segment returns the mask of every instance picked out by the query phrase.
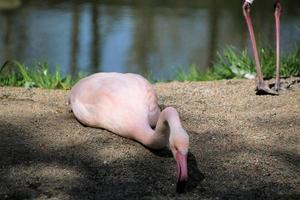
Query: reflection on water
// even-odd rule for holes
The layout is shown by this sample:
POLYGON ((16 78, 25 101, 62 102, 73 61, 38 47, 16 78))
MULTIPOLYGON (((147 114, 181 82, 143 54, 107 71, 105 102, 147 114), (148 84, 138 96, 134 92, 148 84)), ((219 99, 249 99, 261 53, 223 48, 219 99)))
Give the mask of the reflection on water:
MULTIPOLYGON (((91 72, 104 71, 134 72, 144 74, 151 74, 156 78, 170 79, 174 76, 174 72, 180 67, 186 67, 193 63, 204 69, 212 65, 217 52, 227 45, 231 45, 241 49, 249 46, 248 35, 241 9, 241 1, 233 0, 224 1, 218 0, 161 1, 157 0, 147 1, 132 0, 88 1, 66 1, 50 0, 46 1, 30 0, 26 1, 16 0, 0 0, 0 63, 8 59, 16 59, 22 62, 31 63, 35 60, 46 60, 52 65, 60 64, 63 72, 73 74, 79 71, 91 72)), ((282 53, 287 53, 300 44, 300 1, 290 0, 283 1, 284 11, 282 19, 282 53)), ((257 36, 260 43, 267 45, 274 45, 273 1, 256 1, 253 7, 252 14, 257 36)))

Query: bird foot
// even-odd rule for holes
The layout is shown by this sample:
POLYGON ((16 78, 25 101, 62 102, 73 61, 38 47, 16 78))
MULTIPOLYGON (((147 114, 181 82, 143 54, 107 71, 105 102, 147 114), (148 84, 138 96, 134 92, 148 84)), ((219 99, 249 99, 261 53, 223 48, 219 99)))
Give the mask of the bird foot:
POLYGON ((264 83, 260 83, 262 84, 258 84, 256 88, 256 94, 259 95, 279 95, 279 93, 275 90, 269 88, 269 86, 264 83))
POLYGON ((272 88, 273 90, 277 92, 282 91, 286 91, 287 89, 282 82, 278 83, 275 83, 273 87, 272 88))

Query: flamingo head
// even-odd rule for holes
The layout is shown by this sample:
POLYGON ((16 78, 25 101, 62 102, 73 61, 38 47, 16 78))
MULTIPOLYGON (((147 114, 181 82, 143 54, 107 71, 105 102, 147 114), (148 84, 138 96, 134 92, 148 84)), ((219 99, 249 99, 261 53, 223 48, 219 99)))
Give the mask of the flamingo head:
POLYGON ((186 132, 183 128, 179 128, 181 129, 177 129, 176 133, 170 135, 170 147, 173 155, 176 161, 177 184, 177 192, 181 193, 182 192, 184 191, 188 178, 188 172, 187 159, 189 144, 189 137, 186 132))

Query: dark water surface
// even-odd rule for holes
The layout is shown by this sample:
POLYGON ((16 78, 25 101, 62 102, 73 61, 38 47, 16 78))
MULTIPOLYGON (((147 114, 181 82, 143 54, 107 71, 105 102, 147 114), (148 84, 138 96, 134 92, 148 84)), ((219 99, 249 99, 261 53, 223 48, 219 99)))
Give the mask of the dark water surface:
MULTIPOLYGON (((52 65, 60 65, 64 74, 79 71, 87 72, 106 71, 131 72, 146 74, 151 73, 156 79, 172 79, 177 68, 186 68, 191 64, 195 64, 202 69, 208 68, 213 61, 217 52, 229 45, 242 49, 249 46, 248 35, 241 9, 242 0, 187 0, 106 0, 102 1, 32 0, 0 0, 0 64, 9 59, 15 59, 29 64, 37 60, 46 60, 52 65)), ((282 33, 282 53, 287 54, 300 44, 300 0, 283 0, 282 33)), ((252 14, 256 32, 260 44, 274 46, 274 24, 272 0, 255 1, 252 10, 252 14)))

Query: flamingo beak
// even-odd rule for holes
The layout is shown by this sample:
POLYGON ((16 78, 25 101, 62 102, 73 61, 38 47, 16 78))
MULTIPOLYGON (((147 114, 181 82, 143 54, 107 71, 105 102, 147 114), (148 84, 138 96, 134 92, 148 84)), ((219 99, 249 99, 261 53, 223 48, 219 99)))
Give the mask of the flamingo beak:
POLYGON ((184 192, 185 186, 187 182, 188 178, 187 158, 187 155, 183 155, 182 153, 178 152, 176 154, 176 158, 177 166, 176 164, 177 180, 177 192, 180 193, 184 192))

